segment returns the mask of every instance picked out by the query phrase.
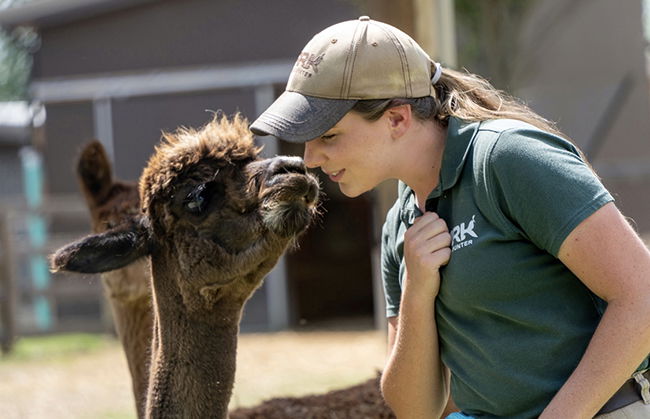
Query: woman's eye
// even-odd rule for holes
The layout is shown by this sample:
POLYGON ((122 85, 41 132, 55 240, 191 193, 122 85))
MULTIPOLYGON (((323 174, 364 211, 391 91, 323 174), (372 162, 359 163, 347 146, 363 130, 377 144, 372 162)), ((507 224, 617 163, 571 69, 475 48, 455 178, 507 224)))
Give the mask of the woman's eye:
POLYGON ((320 138, 324 141, 332 140, 336 135, 337 134, 325 134, 327 135, 322 135, 320 138))

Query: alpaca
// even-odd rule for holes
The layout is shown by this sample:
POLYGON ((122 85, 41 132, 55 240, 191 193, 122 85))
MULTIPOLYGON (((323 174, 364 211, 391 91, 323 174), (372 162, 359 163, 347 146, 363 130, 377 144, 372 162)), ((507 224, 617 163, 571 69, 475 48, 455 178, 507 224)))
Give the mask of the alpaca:
MULTIPOLYGON (((145 258, 123 268, 102 274, 103 284, 115 318, 117 332, 123 345, 132 379, 138 417, 143 417, 146 397, 149 353, 152 326, 150 280, 145 258)), ((381 398, 378 377, 348 388, 332 391, 326 394, 286 398, 273 398, 253 407, 239 408, 230 412, 230 419, 247 419, 309 417, 314 419, 335 417, 364 418, 391 418, 392 413, 381 398)), ((112 169, 101 142, 94 141, 87 144, 81 152, 77 166, 77 176, 91 215, 93 232, 100 233, 136 218, 140 215, 137 184, 115 181, 112 176, 112 169)))
POLYGON ((260 160, 245 118, 238 115, 231 120, 220 116, 200 130, 180 129, 175 134, 165 134, 165 142, 158 146, 138 182, 143 216, 102 233, 89 236, 58 250, 51 259, 52 269, 82 272, 105 272, 118 269, 146 256, 150 257, 154 321, 150 373, 146 407, 146 417, 208 417, 226 418, 234 380, 237 338, 243 305, 283 253, 309 225, 315 216, 319 190, 317 179, 307 173, 301 158, 278 157, 260 160))
MULTIPOLYGON (((101 274, 105 294, 110 304, 117 333, 123 347, 131 377, 138 418, 144 417, 144 412, 149 372, 149 364, 151 337, 153 322, 148 261, 145 257, 122 268, 101 274)), ((111 165, 101 143, 96 140, 87 144, 82 150, 77 163, 77 177, 91 216, 92 229, 94 233, 101 233, 117 226, 127 224, 140 215, 140 202, 136 183, 119 182, 113 179, 111 165)))

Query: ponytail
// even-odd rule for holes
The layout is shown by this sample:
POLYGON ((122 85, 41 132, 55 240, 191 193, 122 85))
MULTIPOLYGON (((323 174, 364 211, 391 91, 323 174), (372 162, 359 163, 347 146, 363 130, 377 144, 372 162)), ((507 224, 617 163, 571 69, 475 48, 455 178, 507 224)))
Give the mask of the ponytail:
POLYGON ((477 75, 445 68, 439 81, 433 86, 440 106, 436 118, 440 120, 445 120, 450 116, 467 121, 481 121, 491 119, 514 119, 528 123, 542 130, 564 137, 562 133, 557 129, 554 123, 540 116, 523 103, 510 95, 493 87, 488 81, 477 75))
POLYGON ((367 100, 359 100, 352 109, 370 121, 377 120, 387 109, 409 103, 416 118, 423 120, 433 119, 446 126, 450 116, 466 121, 473 122, 495 119, 514 119, 528 123, 544 131, 567 138, 556 128, 555 124, 537 114, 524 104, 506 93, 495 88, 486 80, 477 75, 444 68, 439 79, 434 85, 434 95, 420 98, 402 98, 367 100))

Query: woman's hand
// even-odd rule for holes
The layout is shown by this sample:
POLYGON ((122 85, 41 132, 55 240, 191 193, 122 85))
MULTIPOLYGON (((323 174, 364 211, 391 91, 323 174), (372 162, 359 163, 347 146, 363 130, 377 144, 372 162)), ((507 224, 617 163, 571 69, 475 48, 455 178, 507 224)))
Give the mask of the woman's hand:
POLYGON ((414 223, 406 232, 404 236, 404 256, 406 267, 408 288, 417 288, 417 294, 435 297, 438 293, 440 283, 439 268, 447 264, 451 255, 451 238, 445 221, 434 212, 428 212, 416 219, 414 223))

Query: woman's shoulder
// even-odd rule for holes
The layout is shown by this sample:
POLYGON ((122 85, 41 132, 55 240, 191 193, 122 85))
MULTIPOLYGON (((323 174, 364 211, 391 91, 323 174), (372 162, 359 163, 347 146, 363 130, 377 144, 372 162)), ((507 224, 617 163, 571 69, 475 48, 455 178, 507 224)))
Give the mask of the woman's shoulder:
POLYGON ((569 140, 557 134, 542 129, 524 121, 513 119, 494 119, 479 122, 475 143, 479 148, 483 147, 488 154, 493 158, 500 156, 519 155, 525 154, 531 157, 539 156, 543 151, 560 150, 580 156, 580 154, 576 146, 569 140))
POLYGON ((555 137, 562 138, 555 134, 524 121, 515 119, 493 119, 489 120, 480 121, 478 128, 479 131, 497 134, 499 138, 504 137, 520 136, 524 137, 537 138, 555 137))
POLYGON ((497 142, 501 143, 499 148, 510 145, 516 148, 530 141, 540 141, 552 144, 558 145, 564 148, 573 146, 568 140, 556 134, 538 127, 530 123, 516 119, 491 119, 476 121, 467 121, 459 118, 451 117, 448 126, 449 132, 448 137, 472 137, 472 141, 475 146, 478 145, 488 148, 492 148, 497 142))

